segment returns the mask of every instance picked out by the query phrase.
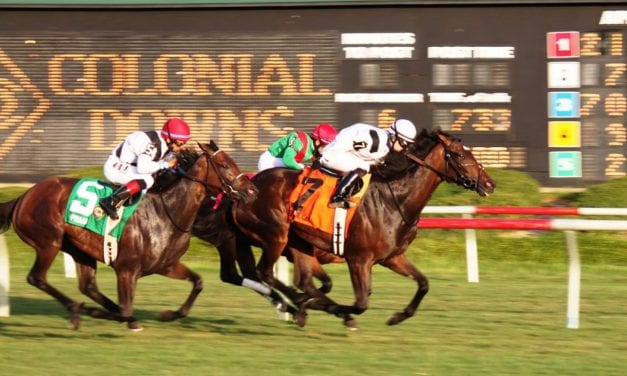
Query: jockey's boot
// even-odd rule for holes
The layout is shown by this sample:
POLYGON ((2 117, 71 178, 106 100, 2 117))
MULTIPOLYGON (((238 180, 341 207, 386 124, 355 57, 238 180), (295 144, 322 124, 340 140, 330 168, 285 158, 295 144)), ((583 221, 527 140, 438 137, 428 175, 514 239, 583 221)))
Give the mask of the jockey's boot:
POLYGON ((109 217, 115 220, 119 219, 117 212, 117 210, 122 203, 134 194, 138 192, 142 189, 143 181, 139 180, 134 180, 115 190, 110 196, 102 198, 99 202, 100 206, 102 207, 109 217))
POLYGON ((347 208, 354 207, 356 204, 350 201, 350 195, 353 188, 357 181, 366 174, 366 171, 358 168, 350 172, 346 175, 341 178, 336 187, 336 189, 330 200, 329 207, 334 208, 347 208))

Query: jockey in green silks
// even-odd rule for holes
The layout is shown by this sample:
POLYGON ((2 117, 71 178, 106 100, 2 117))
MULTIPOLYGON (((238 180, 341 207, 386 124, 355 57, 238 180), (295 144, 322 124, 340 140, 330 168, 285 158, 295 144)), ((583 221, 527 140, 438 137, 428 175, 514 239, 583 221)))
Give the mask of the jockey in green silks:
POLYGON ((285 136, 280 138, 270 145, 267 151, 261 155, 258 164, 258 170, 262 171, 266 169, 277 167, 284 167, 297 170, 302 170, 307 162, 319 157, 321 150, 329 143, 334 140, 337 131, 331 124, 318 124, 310 135, 302 131, 297 131, 291 132, 285 136))

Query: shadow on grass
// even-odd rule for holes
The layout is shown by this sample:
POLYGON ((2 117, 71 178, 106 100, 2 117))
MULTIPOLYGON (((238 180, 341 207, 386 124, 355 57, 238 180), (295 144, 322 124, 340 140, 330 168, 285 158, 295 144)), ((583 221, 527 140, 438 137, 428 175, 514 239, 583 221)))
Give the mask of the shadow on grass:
MULTIPOLYGON (((99 326, 103 326, 107 330, 120 328, 120 335, 109 333, 93 333, 93 335, 110 338, 119 337, 126 334, 126 324, 111 320, 92 318, 86 315, 81 315, 81 328, 77 331, 72 330, 68 325, 67 334, 58 331, 61 322, 68 323, 68 312, 59 303, 52 299, 24 297, 11 297, 11 317, 0 320, 0 337, 21 338, 75 338, 78 332, 92 331, 95 323, 99 326), (42 323, 41 318, 46 322, 50 322, 50 327, 42 323), (32 332, 36 328, 40 328, 40 331, 32 332), (28 333, 23 331, 31 328, 28 333)), ((148 310, 139 308, 134 310, 133 315, 149 330, 153 330, 163 327, 169 330, 174 328, 195 331, 199 331, 225 335, 271 335, 277 327, 271 325, 267 327, 259 326, 251 328, 245 319, 241 320, 230 317, 225 317, 220 313, 220 317, 205 317, 192 315, 172 322, 163 322, 158 319, 161 310, 148 310)), ((97 307, 94 302, 85 302, 91 307, 97 307)))

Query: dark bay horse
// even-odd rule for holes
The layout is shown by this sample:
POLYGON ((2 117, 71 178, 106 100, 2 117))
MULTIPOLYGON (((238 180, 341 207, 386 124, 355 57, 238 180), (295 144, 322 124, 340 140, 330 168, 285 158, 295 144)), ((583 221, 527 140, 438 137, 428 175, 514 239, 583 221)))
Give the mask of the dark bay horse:
POLYGON ((101 293, 96 283, 97 261, 104 262, 103 247, 103 237, 82 228, 65 223, 64 216, 69 195, 78 179, 54 177, 36 184, 19 197, 9 202, 0 204, 0 230, 6 231, 11 224, 19 237, 36 250, 36 260, 27 277, 29 283, 57 299, 70 312, 70 324, 76 330, 80 324, 80 314, 126 322, 130 330, 142 330, 142 325, 132 316, 134 296, 137 280, 146 275, 159 274, 172 278, 192 281, 193 288, 187 299, 177 311, 164 311, 159 318, 166 321, 185 317, 202 288, 201 277, 179 261, 189 245, 191 227, 200 206, 207 195, 215 195, 222 191, 236 200, 252 200, 257 194, 256 187, 241 172, 234 160, 212 142, 201 146, 202 153, 194 152, 194 161, 177 182, 159 192, 150 192, 144 197, 127 223, 118 245, 119 255, 111 264, 116 273, 119 305, 101 293), (73 300, 49 284, 46 279, 47 273, 59 250, 71 254, 77 265, 79 290, 107 310, 91 308, 73 300))
MULTIPOLYGON (((257 292, 268 299, 279 311, 289 312, 293 314, 297 313, 297 309, 290 305, 278 294, 258 279, 256 271, 256 263, 249 240, 240 233, 232 222, 231 216, 232 200, 223 198, 217 205, 214 197, 207 197, 199 210, 192 228, 193 235, 215 246, 219 254, 220 260, 220 281, 238 286, 246 287, 257 292)), ((321 282, 320 290, 326 294, 332 289, 332 280, 320 265, 335 262, 343 262, 343 259, 324 251, 314 250, 314 258, 301 261, 310 263, 311 274, 321 282)), ((293 282, 295 286, 302 289, 308 281, 304 278, 310 278, 299 273, 299 268, 294 268, 293 282)), ((300 265, 301 253, 286 249, 283 255, 296 265, 300 265)))
MULTIPOLYGON (((260 279, 283 293, 303 310, 307 308, 323 310, 343 318, 346 326, 352 327, 356 324, 350 315, 363 313, 367 308, 371 285, 371 269, 374 264, 380 264, 417 282, 418 288, 411 301, 402 311, 394 313, 388 321, 389 325, 397 324, 414 315, 421 301, 428 291, 428 279, 406 258, 405 251, 417 234, 417 223, 422 210, 441 181, 455 183, 484 196, 494 192, 495 183, 488 175, 481 164, 477 162, 470 149, 462 144, 460 140, 440 131, 422 131, 413 147, 405 153, 389 153, 384 165, 373 168, 371 182, 351 223, 345 244, 344 257, 349 269, 355 297, 354 305, 339 305, 312 285, 313 247, 332 253, 332 235, 301 224, 292 223, 290 219, 289 195, 297 184, 299 172, 283 169, 270 169, 257 174, 253 180, 260 193, 255 201, 233 203, 233 220, 238 229, 251 243, 261 245, 262 254, 257 266, 257 273, 260 279), (304 281, 304 295, 286 286, 273 276, 273 266, 286 247, 293 252, 301 252, 298 267, 304 281)), ((302 316, 296 322, 305 325, 302 316)))

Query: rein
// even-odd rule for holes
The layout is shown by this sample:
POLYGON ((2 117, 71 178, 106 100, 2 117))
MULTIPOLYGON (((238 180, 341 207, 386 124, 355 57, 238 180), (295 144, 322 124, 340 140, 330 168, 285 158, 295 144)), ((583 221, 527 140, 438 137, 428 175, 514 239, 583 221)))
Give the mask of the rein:
MULTIPOLYGON (((478 181, 484 169, 480 166, 480 171, 476 181, 463 175, 460 168, 459 163, 451 163, 453 156, 457 154, 453 152, 439 140, 437 141, 444 146, 445 154, 445 171, 443 172, 432 166, 425 161, 408 152, 404 154, 419 165, 429 169, 437 175, 442 181, 451 182, 463 187, 463 188, 475 191, 478 189, 478 181), (456 175, 455 177, 451 177, 447 174, 449 166, 454 170, 456 175)), ((470 164, 461 164, 465 166, 470 164)))
MULTIPOLYGON (((441 180, 454 183, 467 189, 475 191, 478 189, 478 182, 484 169, 480 166, 480 171, 476 181, 463 175, 460 168, 460 164, 452 162, 453 157, 458 154, 451 151, 439 138, 437 142, 443 145, 445 153, 445 172, 441 171, 428 163, 424 160, 408 152, 405 153, 406 156, 420 166, 427 168, 438 176, 441 180), (456 176, 452 177, 448 175, 448 171, 449 165, 455 172, 456 176)), ((415 224, 419 219, 419 214, 415 221, 409 221, 404 214, 401 205, 396 196, 394 191, 389 182, 385 178, 385 183, 390 191, 393 201, 401 217, 406 224, 415 224)), ((462 166, 466 166, 463 163, 462 166)))
POLYGON ((415 221, 409 221, 405 216, 402 209, 400 204, 388 180, 386 178, 385 181, 386 185, 390 191, 393 201, 402 219, 406 224, 413 225, 417 224, 418 220, 419 220, 419 216, 417 217, 415 221))
MULTIPOLYGON (((234 189, 232 184, 245 174, 241 173, 236 176, 230 185, 220 173, 213 158, 213 157, 223 150, 219 149, 214 154, 206 156, 208 162, 204 181, 188 174, 187 173, 177 169, 177 171, 181 177, 199 184, 203 185, 207 194, 210 194, 210 186, 206 181, 209 174, 209 163, 220 180, 220 181, 223 192, 228 195, 239 192, 234 189)), ((170 212, 163 196, 163 191, 159 195, 167 216, 176 229, 181 232, 188 233, 192 231, 193 225, 187 230, 180 227, 175 221, 170 212)))

